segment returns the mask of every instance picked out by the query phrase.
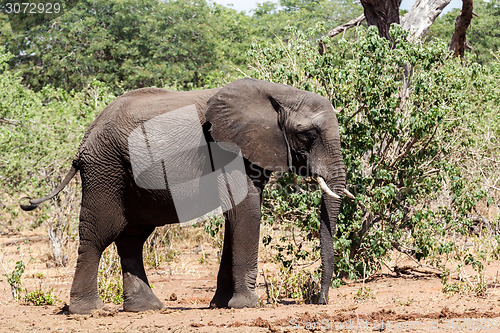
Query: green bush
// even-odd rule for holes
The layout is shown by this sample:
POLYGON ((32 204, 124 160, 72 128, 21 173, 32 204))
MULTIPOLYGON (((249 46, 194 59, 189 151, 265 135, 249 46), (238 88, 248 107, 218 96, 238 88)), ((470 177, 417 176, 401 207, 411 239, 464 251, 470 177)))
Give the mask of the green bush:
MULTIPOLYGON (((494 157, 499 152, 498 143, 487 145, 481 135, 484 126, 495 131, 498 139, 498 113, 491 110, 491 105, 498 110, 499 92, 498 63, 487 68, 473 63, 467 66, 450 57, 445 43, 435 41, 425 44, 415 44, 407 41, 405 32, 396 24, 391 31, 393 43, 379 37, 376 27, 358 28, 354 40, 323 38, 317 41, 318 29, 305 33, 291 29, 293 36, 287 43, 272 43, 254 44, 251 53, 255 78, 286 84, 327 96, 338 111, 343 155, 346 166, 348 187, 356 196, 355 200, 344 200, 339 217, 335 244, 337 277, 358 278, 376 271, 389 259, 390 250, 394 248, 419 260, 440 255, 440 245, 450 233, 466 234, 471 223, 469 216, 477 201, 486 197, 487 192, 481 185, 481 174, 466 172, 476 160, 471 156, 476 152, 494 157), (318 43, 322 44, 324 52, 318 53, 318 43), (493 118, 485 122, 484 116, 493 118)), ((317 213, 312 213, 306 218, 303 214, 312 208, 317 209, 317 192, 276 196, 267 193, 264 206, 276 211, 296 200, 306 202, 292 218, 296 225, 305 224, 306 238, 317 233, 317 213)), ((287 253, 298 253, 298 246, 289 241, 287 253)), ((265 213, 264 219, 268 220, 276 218, 265 213)), ((264 243, 269 242, 269 235, 264 235, 264 243)))
POLYGON ((55 296, 53 294, 52 289, 45 291, 41 289, 38 289, 27 293, 24 298, 24 301, 28 303, 28 304, 32 304, 37 306, 44 305, 51 305, 55 304, 56 300, 55 296))
POLYGON ((14 269, 11 274, 7 273, 3 275, 7 278, 7 281, 11 287, 12 296, 15 301, 19 301, 21 297, 20 295, 21 291, 23 291, 21 278, 23 273, 25 269, 25 265, 23 261, 16 261, 16 265, 14 269))
POLYGON ((119 257, 117 251, 116 246, 113 244, 104 251, 102 255, 98 272, 98 290, 100 298, 104 302, 111 302, 115 304, 121 304, 123 301, 123 290, 122 271, 119 257))
POLYGON ((265 224, 278 228, 280 232, 274 233, 275 239, 269 234, 263 236, 263 242, 264 246, 275 252, 275 258, 285 271, 293 272, 296 262, 306 260, 317 260, 319 256, 319 244, 312 245, 311 241, 318 238, 319 232, 319 208, 321 200, 321 191, 318 190, 308 193, 301 187, 312 180, 290 173, 286 173, 277 177, 276 181, 271 180, 269 185, 265 188, 263 193, 264 201, 262 207, 262 218, 265 224))
MULTIPOLYGON (((0 201, 6 203, 5 211, 11 214, 2 214, 0 218, 12 224, 14 220, 23 221, 19 214, 18 200, 23 196, 39 197, 48 193, 60 183, 68 170, 86 129, 94 119, 95 115, 114 99, 104 84, 96 81, 80 92, 69 92, 47 86, 36 93, 21 84, 21 78, 17 71, 10 70, 6 64, 11 55, 0 47, 0 185, 5 191, 0 192, 0 201)), ((31 215, 35 217, 31 227, 37 227, 44 221, 55 217, 57 213, 61 214, 63 207, 72 207, 74 200, 78 201, 78 188, 73 183, 65 190, 73 193, 67 197, 59 196, 53 200, 53 204, 62 208, 56 209, 46 204, 31 215)), ((78 211, 71 211, 71 215, 64 214, 68 221, 76 221, 78 211)))
POLYGON ((76 93, 69 93, 60 89, 55 89, 48 86, 36 93, 22 85, 20 76, 7 68, 5 62, 11 56, 0 48, 0 172, 0 182, 9 189, 24 190, 28 183, 30 192, 38 190, 35 194, 46 193, 47 189, 51 189, 54 183, 58 183, 69 168, 70 163, 76 152, 79 144, 87 127, 93 120, 98 111, 102 110, 114 97, 108 93, 104 84, 94 81, 88 88, 76 93))

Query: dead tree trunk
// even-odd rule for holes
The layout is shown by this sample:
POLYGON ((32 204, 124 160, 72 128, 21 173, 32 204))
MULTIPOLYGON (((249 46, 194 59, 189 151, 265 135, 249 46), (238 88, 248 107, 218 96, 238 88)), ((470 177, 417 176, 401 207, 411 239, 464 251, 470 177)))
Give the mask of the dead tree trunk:
POLYGON ((418 38, 423 36, 442 11, 452 0, 416 0, 408 13, 402 17, 401 22, 402 28, 410 32, 411 36, 418 38))
POLYGON ((374 25, 378 28, 380 36, 390 40, 389 30, 391 23, 400 23, 399 12, 399 8, 402 0, 361 0, 361 3, 364 9, 364 13, 366 20, 369 25, 374 25))
POLYGON ((466 32, 471 22, 473 14, 473 0, 463 0, 462 10, 457 17, 455 24, 455 31, 452 37, 449 49, 454 52, 455 57, 459 56, 463 60, 465 52, 465 47, 470 48, 466 40, 466 32))

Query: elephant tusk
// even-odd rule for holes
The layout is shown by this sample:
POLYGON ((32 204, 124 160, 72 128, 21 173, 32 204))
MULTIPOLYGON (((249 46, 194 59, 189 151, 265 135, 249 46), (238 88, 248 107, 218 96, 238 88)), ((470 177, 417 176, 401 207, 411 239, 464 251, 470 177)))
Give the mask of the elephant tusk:
POLYGON ((328 187, 326 183, 322 177, 318 177, 318 182, 322 190, 330 196, 336 198, 336 199, 340 199, 340 196, 335 193, 328 187))
POLYGON ((351 199, 355 199, 355 196, 345 188, 344 187, 343 193, 348 197, 351 199))

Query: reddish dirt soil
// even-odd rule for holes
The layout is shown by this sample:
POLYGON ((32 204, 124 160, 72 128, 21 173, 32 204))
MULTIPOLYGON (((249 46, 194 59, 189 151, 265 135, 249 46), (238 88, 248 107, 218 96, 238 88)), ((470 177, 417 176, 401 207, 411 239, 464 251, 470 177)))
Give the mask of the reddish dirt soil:
MULTIPOLYGON (((0 261, 3 265, 0 280, 0 332, 42 332, 46 331, 77 332, 107 331, 112 332, 154 332, 161 331, 184 332, 304 332, 324 331, 357 332, 383 331, 388 332, 500 332, 500 289, 498 283, 499 262, 494 262, 486 267, 486 282, 490 285, 485 297, 456 294, 448 298, 442 291, 442 285, 438 277, 422 273, 403 274, 399 277, 389 274, 381 274, 364 283, 364 288, 369 288, 371 296, 359 301, 355 296, 363 286, 362 282, 352 283, 330 291, 330 304, 326 306, 288 303, 276 305, 265 305, 266 294, 263 277, 259 273, 257 294, 261 296, 264 305, 256 309, 208 309, 207 306, 215 290, 218 263, 215 250, 204 243, 206 258, 204 263, 200 262, 200 253, 194 254, 195 247, 182 249, 182 254, 169 264, 165 263, 158 269, 148 269, 148 276, 156 294, 165 303, 166 309, 157 312, 129 313, 123 312, 120 305, 108 304, 106 312, 102 310, 89 315, 68 315, 63 312, 64 304, 69 302, 69 295, 76 255, 76 244, 70 245, 69 250, 73 252, 66 267, 55 267, 51 261, 48 240, 41 234, 17 234, 0 237, 0 261), (12 272, 16 261, 22 259, 27 266, 22 278, 24 287, 28 290, 52 288, 59 301, 53 306, 24 305, 12 300, 11 289, 3 273, 12 272)), ((259 269, 269 264, 259 263, 259 269)))

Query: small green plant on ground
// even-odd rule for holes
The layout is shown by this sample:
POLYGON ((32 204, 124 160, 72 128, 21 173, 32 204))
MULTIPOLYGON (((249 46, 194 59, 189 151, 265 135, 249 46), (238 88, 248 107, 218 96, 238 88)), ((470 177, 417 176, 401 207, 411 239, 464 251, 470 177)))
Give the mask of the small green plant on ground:
POLYGON ((375 295, 371 288, 367 287, 363 285, 361 288, 359 288, 353 298, 353 299, 357 301, 361 301, 375 298, 375 295))
POLYGON ((111 244, 104 252, 101 258, 100 265, 98 272, 98 280, 99 296, 103 302, 111 302, 115 304, 121 304, 123 301, 123 292, 122 273, 120 261, 115 245, 111 244))
POLYGON ((41 287, 37 289, 30 292, 27 292, 23 299, 23 300, 29 304, 32 304, 37 306, 44 305, 54 305, 57 300, 55 296, 53 295, 53 291, 54 290, 50 289, 47 291, 43 290, 41 287))
POLYGON ((5 276, 11 288, 12 294, 14 300, 19 301, 21 298, 20 293, 23 291, 21 279, 22 275, 23 274, 25 269, 25 265, 23 261, 17 261, 14 269, 11 274, 6 273, 5 276))
POLYGON ((319 296, 319 275, 317 271, 313 273, 300 269, 295 270, 287 269, 282 267, 280 272, 276 275, 264 274, 268 304, 276 304, 286 299, 292 299, 299 304, 308 303, 306 304, 317 303, 319 296))
POLYGON ((443 264, 441 267, 443 273, 441 277, 442 288, 443 292, 449 296, 457 293, 462 294, 471 294, 479 297, 483 297, 487 295, 487 284, 485 280, 485 265, 487 265, 486 258, 482 252, 476 255, 471 254, 469 250, 464 251, 461 254, 459 250, 454 250, 454 259, 458 264, 454 270, 457 276, 454 282, 452 279, 452 272, 443 264), (471 276, 467 275, 464 270, 466 266, 472 267, 475 272, 475 274, 471 276))
MULTIPOLYGON (((11 287, 12 294, 14 301, 19 301, 24 300, 26 303, 36 305, 52 305, 56 302, 56 298, 53 294, 52 288, 47 291, 43 290, 42 286, 30 292, 26 290, 22 286, 22 282, 21 278, 25 270, 25 266, 24 262, 20 260, 16 262, 16 265, 13 271, 9 274, 5 274, 7 281, 11 287), (24 297, 20 296, 22 291, 26 291, 25 295, 24 297)), ((43 277, 43 273, 37 273, 36 277, 41 278, 43 277)))
POLYGON ((412 298, 409 298, 409 297, 404 301, 398 298, 393 296, 392 299, 393 302, 396 303, 401 306, 409 306, 415 302, 416 301, 412 298))

